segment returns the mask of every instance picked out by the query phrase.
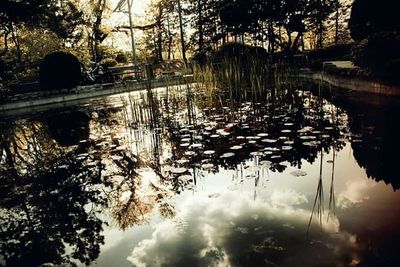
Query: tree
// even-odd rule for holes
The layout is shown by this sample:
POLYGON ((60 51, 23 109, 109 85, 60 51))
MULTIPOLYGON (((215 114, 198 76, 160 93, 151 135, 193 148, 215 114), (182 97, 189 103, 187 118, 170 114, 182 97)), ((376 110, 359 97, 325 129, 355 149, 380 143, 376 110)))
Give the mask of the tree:
POLYGON ((185 64, 186 66, 187 64, 186 52, 185 35, 184 30, 182 8, 181 4, 181 0, 177 0, 178 10, 179 24, 180 34, 181 46, 182 54, 182 58, 185 64))
POLYGON ((309 0, 307 8, 308 8, 309 16, 310 26, 314 28, 316 32, 317 36, 317 48, 323 48, 324 33, 326 30, 326 25, 325 23, 329 16, 335 11, 335 7, 336 1, 326 0, 309 0))
POLYGON ((103 25, 103 21, 106 11, 108 3, 107 0, 89 0, 88 2, 90 11, 86 19, 88 23, 88 27, 89 31, 88 30, 89 45, 92 56, 92 61, 96 62, 100 62, 102 59, 102 55, 100 45, 105 39, 108 35, 108 32, 104 29, 103 25))
POLYGON ((83 23, 82 17, 83 13, 78 9, 74 1, 67 1, 62 5, 57 4, 60 1, 48 0, 30 0, 26 1, 8 0, 3 0, 0 5, 0 25, 7 28, 5 31, 10 31, 10 27, 22 24, 29 27, 36 27, 50 29, 62 38, 65 39, 72 37, 77 26, 83 23))
POLYGON ((398 5, 397 1, 387 0, 383 0, 379 1, 375 0, 355 0, 352 6, 351 15, 349 23, 349 26, 351 33, 352 38, 357 41, 364 39, 370 35, 374 33, 382 32, 387 31, 400 31, 400 21, 398 18, 398 5))
POLYGON ((186 8, 185 12, 189 17, 190 23, 193 30, 189 42, 189 44, 193 49, 198 51, 210 49, 212 45, 218 46, 219 40, 225 41, 226 34, 220 21, 219 11, 220 11, 222 0, 186 0, 186 8))
POLYGON ((219 15, 221 20, 221 23, 227 26, 227 31, 233 33, 236 41, 238 35, 242 35, 250 30, 254 25, 255 19, 253 5, 254 4, 252 0, 237 0, 235 1, 224 1, 221 3, 221 7, 219 11, 219 15))
POLYGON ((25 70, 36 62, 31 61, 40 56, 44 56, 49 50, 61 43, 64 47, 68 46, 75 47, 82 37, 82 31, 78 29, 84 24, 82 11, 78 7, 76 0, 63 1, 47 0, 27 1, 5 0, 0 2, 0 33, 2 36, 2 44, 3 48, 0 53, 0 56, 13 63, 9 65, 20 70, 25 70), (39 45, 32 45, 32 41, 35 36, 40 31, 43 35, 38 42, 43 44, 42 39, 47 39, 50 35, 53 39, 53 42, 44 43, 42 51, 38 50, 39 45), (29 48, 33 48, 36 51, 30 51, 29 48))

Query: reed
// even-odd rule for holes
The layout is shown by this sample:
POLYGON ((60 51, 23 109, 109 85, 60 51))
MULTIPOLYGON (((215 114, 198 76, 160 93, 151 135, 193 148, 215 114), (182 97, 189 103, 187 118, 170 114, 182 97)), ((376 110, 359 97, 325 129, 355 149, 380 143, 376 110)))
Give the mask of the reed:
POLYGON ((233 110, 237 108, 242 104, 246 102, 259 103, 273 103, 283 97, 288 91, 292 91, 294 83, 292 78, 295 70, 286 65, 276 64, 271 64, 270 62, 252 57, 247 60, 242 62, 240 58, 224 58, 220 63, 210 63, 204 66, 194 66, 194 78, 198 88, 202 88, 205 93, 209 104, 217 104, 220 97, 226 101, 222 105, 228 106, 233 110))

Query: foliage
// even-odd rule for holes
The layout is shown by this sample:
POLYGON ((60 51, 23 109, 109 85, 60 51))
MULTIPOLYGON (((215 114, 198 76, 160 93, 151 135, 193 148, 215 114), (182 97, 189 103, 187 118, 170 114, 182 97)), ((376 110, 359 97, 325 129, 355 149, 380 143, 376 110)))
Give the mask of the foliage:
POLYGON ((213 56, 213 63, 216 64, 220 63, 225 60, 235 60, 240 62, 246 65, 249 62, 255 59, 259 61, 266 62, 267 56, 266 50, 260 47, 254 47, 238 43, 228 43, 221 46, 218 51, 217 50, 213 56))
POLYGON ((352 7, 351 16, 349 23, 349 26, 353 40, 360 41, 368 37, 369 35, 380 32, 396 31, 400 31, 400 21, 398 18, 398 4, 396 1, 388 0, 377 1, 375 0, 355 0, 352 7))
POLYGON ((78 85, 81 79, 81 65, 78 59, 73 55, 69 53, 65 52, 55 52, 45 56, 43 60, 40 65, 40 82, 42 89, 49 90, 54 90, 67 88, 68 89, 78 85))
POLYGON ((118 52, 115 58, 116 62, 119 63, 127 63, 128 61, 128 57, 126 53, 122 52, 118 52))
POLYGON ((210 56, 208 51, 204 50, 200 50, 202 51, 198 51, 192 55, 192 61, 199 66, 201 66, 201 67, 206 65, 210 56))
POLYGON ((17 23, 22 22, 32 26, 39 26, 43 24, 43 22, 47 21, 50 16, 54 15, 57 8, 54 1, 48 0, 29 0, 25 1, 11 0, 2 0, 0 7, 0 23, 17 23))
POLYGON ((394 80, 399 80, 398 75, 400 68, 400 34, 397 32, 383 32, 379 33, 373 34, 355 46, 353 50, 353 58, 356 65, 366 68, 375 74, 380 78, 394 80))
POLYGON ((59 6, 56 1, 48 0, 30 0, 26 1, 10 0, 2 0, 0 7, 0 25, 4 26, 6 31, 12 31, 13 25, 22 24, 29 27, 37 27, 45 29, 49 29, 55 33, 61 38, 67 39, 77 37, 75 36, 78 25, 83 24, 83 12, 77 8, 74 2, 70 1, 66 1, 65 5, 59 6))
POLYGON ((331 60, 347 60, 351 59, 352 49, 354 45, 353 43, 348 43, 350 44, 342 44, 330 46, 325 48, 319 49, 314 50, 307 53, 308 59, 312 62, 313 66, 315 64, 321 64, 323 60, 324 61, 331 60))

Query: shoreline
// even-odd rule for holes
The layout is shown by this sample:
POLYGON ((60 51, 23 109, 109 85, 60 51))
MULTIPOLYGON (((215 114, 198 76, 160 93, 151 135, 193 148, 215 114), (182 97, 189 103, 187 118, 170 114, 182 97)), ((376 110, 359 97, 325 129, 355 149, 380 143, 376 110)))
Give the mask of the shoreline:
POLYGON ((322 71, 314 72, 316 71, 310 71, 306 72, 302 72, 296 76, 300 78, 311 80, 315 82, 323 82, 335 87, 352 91, 367 93, 382 95, 391 96, 400 96, 400 86, 388 85, 383 84, 375 81, 371 81, 358 78, 353 78, 343 77, 335 75, 325 73, 322 71))

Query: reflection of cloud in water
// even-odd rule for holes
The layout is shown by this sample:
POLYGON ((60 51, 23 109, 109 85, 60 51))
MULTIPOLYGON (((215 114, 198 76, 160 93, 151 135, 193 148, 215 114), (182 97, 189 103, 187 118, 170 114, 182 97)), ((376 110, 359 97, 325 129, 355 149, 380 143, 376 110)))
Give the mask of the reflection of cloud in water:
POLYGON ((373 181, 364 179, 362 180, 357 180, 346 183, 347 187, 344 191, 339 194, 337 198, 338 200, 338 206, 341 208, 348 208, 356 204, 359 204, 363 202, 369 198, 369 194, 366 193, 370 188, 376 186, 376 183, 373 181))
POLYGON ((291 207, 291 206, 303 204, 308 202, 306 196, 300 194, 291 189, 288 189, 284 191, 278 190, 273 190, 273 191, 270 198, 271 202, 272 205, 278 207, 291 207))
MULTIPOLYGON (((292 208, 289 204, 276 206, 269 201, 251 201, 230 193, 217 199, 210 199, 206 197, 188 204, 183 208, 182 217, 185 221, 179 226, 167 221, 156 226, 151 238, 141 241, 128 259, 135 266, 277 266, 295 266, 299 261, 305 266, 347 266, 358 260, 355 238, 348 234, 339 232, 339 224, 337 220, 332 220, 324 224, 322 231, 315 227, 316 231, 307 236, 306 229, 310 213, 305 210, 292 208)), ((298 204, 303 197, 299 196, 292 204, 298 204)), ((282 195, 289 194, 283 191, 282 195)))

